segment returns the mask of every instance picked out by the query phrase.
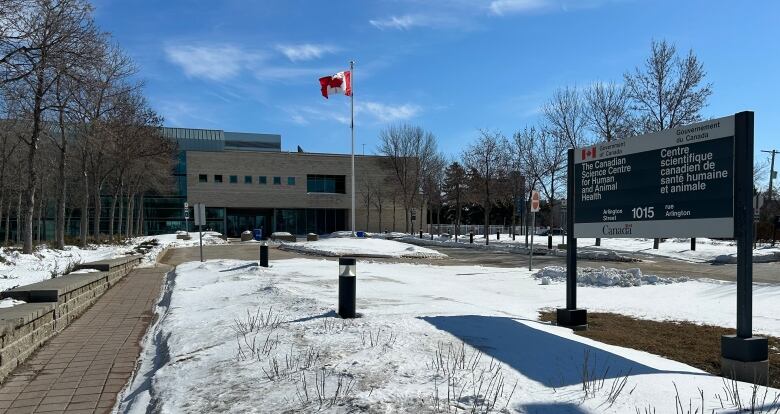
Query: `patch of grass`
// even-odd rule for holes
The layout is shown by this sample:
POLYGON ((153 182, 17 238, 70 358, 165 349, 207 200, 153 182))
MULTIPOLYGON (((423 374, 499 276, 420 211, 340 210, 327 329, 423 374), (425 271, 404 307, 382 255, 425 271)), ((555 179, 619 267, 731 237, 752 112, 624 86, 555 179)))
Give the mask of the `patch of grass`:
MULTIPOLYGON (((720 375, 720 339, 722 335, 736 334, 734 329, 708 325, 700 325, 689 322, 677 321, 655 321, 639 319, 614 313, 592 313, 588 312, 588 330, 575 331, 576 334, 609 344, 645 351, 687 364, 716 375, 720 375)), ((768 337, 769 345, 769 387, 780 388, 780 338, 768 337)), ((540 312, 540 320, 553 322, 557 319, 555 311, 545 310, 540 312)))

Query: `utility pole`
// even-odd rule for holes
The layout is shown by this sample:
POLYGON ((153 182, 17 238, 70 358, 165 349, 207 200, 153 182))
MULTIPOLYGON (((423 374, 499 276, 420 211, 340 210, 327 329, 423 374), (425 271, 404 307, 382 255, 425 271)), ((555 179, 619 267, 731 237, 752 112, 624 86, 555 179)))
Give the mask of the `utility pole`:
POLYGON ((775 155, 780 151, 774 150, 761 150, 761 152, 772 154, 771 155, 770 171, 769 178, 769 201, 773 200, 773 181, 775 174, 774 167, 775 155))

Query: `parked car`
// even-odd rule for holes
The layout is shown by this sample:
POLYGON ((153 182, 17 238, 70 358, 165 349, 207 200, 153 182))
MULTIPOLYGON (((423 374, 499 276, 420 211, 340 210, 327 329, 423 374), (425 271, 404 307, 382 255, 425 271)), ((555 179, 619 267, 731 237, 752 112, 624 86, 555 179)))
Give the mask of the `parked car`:
POLYGON ((566 235, 566 231, 562 228, 558 228, 546 229, 542 230, 539 232, 537 232, 537 235, 543 236, 547 236, 551 234, 554 236, 566 235))

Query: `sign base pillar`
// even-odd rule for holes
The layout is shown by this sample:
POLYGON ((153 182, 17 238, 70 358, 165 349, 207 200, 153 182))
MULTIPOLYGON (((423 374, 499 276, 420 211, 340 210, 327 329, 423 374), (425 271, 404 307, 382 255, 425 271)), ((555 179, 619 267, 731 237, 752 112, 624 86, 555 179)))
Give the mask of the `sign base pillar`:
POLYGON ((767 338, 754 336, 748 338, 744 338, 734 335, 723 335, 721 338, 721 373, 723 377, 756 384, 761 385, 767 385, 769 365, 768 362, 768 342, 767 338))
POLYGON ((560 326, 570 328, 574 330, 583 330, 587 329, 587 313, 586 309, 573 309, 557 308, 557 325, 560 326))

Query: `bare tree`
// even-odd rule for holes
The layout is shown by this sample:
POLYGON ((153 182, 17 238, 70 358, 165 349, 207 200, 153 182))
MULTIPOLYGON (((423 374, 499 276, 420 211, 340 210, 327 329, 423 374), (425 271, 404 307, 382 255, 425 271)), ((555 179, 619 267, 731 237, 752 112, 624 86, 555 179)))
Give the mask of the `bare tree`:
POLYGON ((567 87, 556 90, 551 98, 544 106, 542 110, 548 131, 561 141, 566 143, 570 147, 575 148, 586 144, 585 128, 587 124, 587 117, 586 108, 576 88, 577 87, 567 87))
POLYGON ((450 209, 454 207, 455 215, 455 240, 457 241, 460 234, 460 229, 462 206, 465 199, 465 192, 467 191, 466 182, 466 171, 459 162, 455 161, 450 164, 446 169, 444 173, 443 192, 445 201, 450 205, 450 209))
POLYGON ((634 121, 630 111, 627 92, 625 88, 614 83, 595 82, 585 93, 586 115, 589 127, 595 133, 599 140, 607 142, 635 135, 634 121))
POLYGON ((24 209, 23 253, 32 253, 33 241, 33 227, 36 191, 39 187, 39 170, 36 166, 40 139, 43 129, 44 113, 48 108, 47 98, 63 67, 69 62, 78 60, 88 39, 94 36, 94 26, 91 14, 91 6, 82 0, 33 0, 25 3, 21 12, 5 22, 12 25, 7 31, 24 35, 12 39, 4 38, 1 46, 0 77, 19 101, 24 103, 21 114, 30 120, 31 127, 22 140, 27 148, 27 190, 24 195, 24 209))
MULTIPOLYGON (((437 153, 433 155, 422 169, 422 175, 421 184, 423 196, 421 200, 427 203, 429 219, 428 222, 430 233, 433 234, 432 227, 434 206, 436 207, 437 219, 437 224, 440 224, 440 215, 443 202, 442 196, 443 176, 445 164, 444 155, 437 153)), ((423 210, 421 205, 421 212, 423 210)))
POLYGON ((374 183, 370 176, 364 175, 362 178, 362 185, 361 200, 365 209, 366 213, 365 229, 367 232, 369 228, 370 218, 370 211, 373 204, 375 195, 377 191, 375 187, 374 183))
POLYGON ((475 199, 484 211, 484 229, 485 243, 489 245, 489 229, 491 208, 501 195, 497 188, 500 179, 506 174, 509 161, 509 154, 507 140, 501 133, 484 130, 479 130, 479 139, 464 150, 462 157, 469 179, 469 186, 475 199))
POLYGON ((413 231, 410 225, 410 212, 418 198, 421 186, 422 170, 436 153, 437 142, 434 135, 420 127, 403 124, 388 127, 380 132, 380 143, 378 152, 386 157, 387 166, 393 173, 405 213, 405 232, 413 231))
POLYGON ((662 40, 651 42, 651 53, 642 68, 636 67, 633 72, 627 72, 624 76, 627 93, 630 100, 632 109, 638 112, 643 132, 648 133, 675 127, 701 120, 701 110, 706 106, 708 97, 712 94, 711 83, 704 83, 705 70, 691 49, 685 57, 680 58, 677 54, 675 45, 662 40))

